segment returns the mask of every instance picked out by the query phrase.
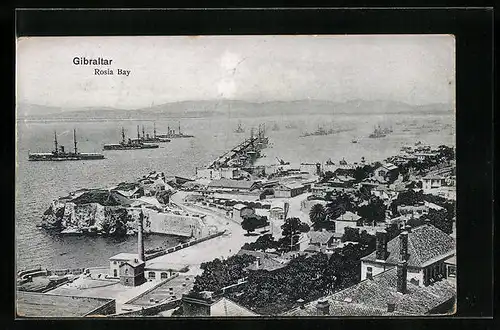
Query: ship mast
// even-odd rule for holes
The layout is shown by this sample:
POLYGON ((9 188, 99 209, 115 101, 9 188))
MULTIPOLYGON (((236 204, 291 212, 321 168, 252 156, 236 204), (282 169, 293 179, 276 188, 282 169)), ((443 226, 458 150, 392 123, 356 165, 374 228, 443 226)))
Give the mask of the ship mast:
POLYGON ((154 124, 154 128, 153 133, 155 140, 156 138, 156 130, 155 121, 154 124))
POLYGON ((77 154, 77 147, 76 134, 76 130, 75 128, 73 133, 74 143, 74 153, 77 154))
POLYGON ((125 134, 123 126, 122 129, 122 143, 125 143, 125 134))
POLYGON ((181 133, 180 120, 179 123, 178 129, 179 127, 178 131, 179 136, 181 133))
POLYGON ((57 135, 56 131, 54 131, 54 140, 55 150, 56 154, 58 152, 58 148, 57 135))
POLYGON ((140 140, 139 125, 137 125, 137 138, 140 140))
POLYGON ((145 129, 143 124, 142 126, 142 134, 143 140, 145 137, 145 129))

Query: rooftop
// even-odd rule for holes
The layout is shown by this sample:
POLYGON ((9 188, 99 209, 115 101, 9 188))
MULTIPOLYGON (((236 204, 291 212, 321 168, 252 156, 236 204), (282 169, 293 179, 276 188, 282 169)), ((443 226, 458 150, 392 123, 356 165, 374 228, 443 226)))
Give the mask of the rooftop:
POLYGON ((208 187, 215 188, 222 188, 239 189, 243 189, 250 190, 255 183, 255 181, 250 180, 234 180, 223 178, 222 179, 216 180, 212 180, 208 185, 208 187))
POLYGON ((250 270, 255 270, 259 269, 262 270, 273 271, 282 268, 286 266, 286 262, 278 260, 278 256, 273 254, 259 251, 254 251, 241 249, 236 255, 251 255, 257 258, 260 258, 260 264, 258 268, 256 267, 255 263, 252 263, 245 269, 250 270))
POLYGON ((210 316, 257 316, 257 314, 227 298, 223 297, 223 298, 213 304, 210 308, 210 316))
POLYGON ((397 292, 397 277, 396 266, 374 276, 372 281, 369 279, 362 281, 355 285, 326 297, 317 300, 305 305, 304 308, 295 308, 285 313, 286 316, 306 316, 317 315, 317 309, 316 304, 321 300, 327 300, 330 305, 329 315, 353 316, 422 315, 429 313, 433 309, 448 301, 456 296, 456 288, 453 283, 445 279, 436 282, 430 286, 422 287, 407 281, 407 292, 404 294, 397 292), (387 308, 389 303, 393 303, 395 307, 394 312, 389 312, 387 308))
POLYGON ((17 315, 23 317, 82 317, 87 315, 91 315, 94 310, 110 302, 114 301, 113 299, 84 297, 67 296, 41 293, 25 292, 18 291, 16 294, 17 298, 17 315))
POLYGON ((309 236, 311 245, 312 244, 326 244, 334 235, 333 233, 326 231, 311 231, 306 234, 309 236))
POLYGON ((361 217, 355 213, 348 211, 346 212, 335 219, 335 220, 346 221, 357 222, 361 217))
POLYGON ((108 259, 113 260, 120 260, 124 261, 133 260, 138 258, 138 254, 134 253, 120 253, 118 254, 113 256, 108 259))
MULTIPOLYGON (((436 259, 447 256, 452 256, 455 252, 455 241, 453 238, 437 228, 431 225, 422 225, 411 230, 408 234, 408 252, 409 256, 408 263, 408 267, 422 267, 436 259)), ((384 263, 396 265, 399 261, 400 246, 399 245, 399 236, 388 242, 387 246, 388 256, 384 263)), ((376 261, 376 250, 370 254, 362 258, 363 261, 376 261)))
POLYGON ((150 306, 156 304, 160 302, 169 300, 173 300, 181 298, 183 294, 187 294, 192 288, 194 283, 194 276, 183 275, 179 275, 175 277, 172 277, 152 290, 128 302, 128 304, 134 305, 145 306, 150 306))

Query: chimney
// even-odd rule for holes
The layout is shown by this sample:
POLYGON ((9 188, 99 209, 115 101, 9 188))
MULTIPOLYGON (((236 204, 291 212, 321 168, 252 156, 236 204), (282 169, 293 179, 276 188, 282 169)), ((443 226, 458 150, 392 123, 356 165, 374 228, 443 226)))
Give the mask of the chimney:
POLYGON ((400 250, 400 261, 407 261, 408 259, 408 233, 407 231, 403 231, 399 236, 400 250))
POLYGON ((142 209, 139 215, 138 232, 138 257, 140 261, 145 261, 144 250, 143 230, 143 227, 144 213, 142 209))
POLYGON ((381 230, 376 232, 376 259, 379 260, 385 260, 387 257, 387 233, 385 230, 381 230))
POLYGON ((407 290, 407 261, 402 261, 404 262, 400 262, 397 266, 397 291, 400 293, 405 294, 407 290))
POLYGON ((330 315, 330 305, 328 301, 329 300, 319 300, 317 304, 317 315, 319 316, 330 315))

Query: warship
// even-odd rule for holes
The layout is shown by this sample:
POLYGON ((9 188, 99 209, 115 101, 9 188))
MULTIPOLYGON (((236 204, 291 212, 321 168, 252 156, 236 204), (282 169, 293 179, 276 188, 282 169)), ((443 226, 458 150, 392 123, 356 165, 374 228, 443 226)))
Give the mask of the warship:
POLYGON ((155 135, 159 138, 165 139, 184 138, 192 138, 195 136, 182 133, 181 130, 180 122, 179 121, 178 132, 177 131, 176 133, 174 129, 170 129, 170 126, 167 127, 167 134, 163 134, 155 135))
POLYGON ((77 130, 73 130, 74 148, 73 152, 66 152, 64 146, 58 144, 57 138, 57 134, 58 133, 54 132, 54 150, 49 153, 29 153, 28 157, 29 161, 58 161, 81 160, 89 160, 104 159, 104 155, 97 153, 80 153, 77 148, 76 131, 77 130))
POLYGON ((142 142, 139 132, 139 126, 137 126, 137 139, 133 139, 129 138, 126 142, 124 129, 122 126, 122 140, 120 143, 114 144, 105 144, 103 148, 105 150, 125 150, 148 149, 157 148, 160 146, 157 144, 151 144, 142 142))
POLYGON ((383 131, 380 127, 380 125, 379 124, 377 128, 376 126, 374 130, 369 136, 369 138, 380 138, 385 137, 388 132, 385 128, 383 131))
POLYGON ((154 122, 153 132, 153 136, 150 136, 149 133, 146 133, 145 135, 145 130, 143 125, 142 128, 142 136, 140 140, 141 142, 146 143, 166 143, 171 141, 170 139, 163 137, 158 136, 156 133, 156 127, 154 122))
POLYGON ((328 130, 320 126, 318 126, 317 130, 313 132, 307 132, 300 136, 300 137, 317 136, 323 136, 330 135, 349 131, 352 129, 343 128, 345 129, 338 129, 336 130, 332 128, 328 129, 328 130))
POLYGON ((241 122, 239 122, 238 127, 234 132, 237 133, 244 133, 245 131, 241 125, 241 122))

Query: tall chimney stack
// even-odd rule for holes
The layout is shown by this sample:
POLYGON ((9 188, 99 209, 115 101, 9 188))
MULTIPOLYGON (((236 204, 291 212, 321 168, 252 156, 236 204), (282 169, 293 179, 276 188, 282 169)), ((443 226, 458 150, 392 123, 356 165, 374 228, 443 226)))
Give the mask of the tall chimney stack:
POLYGON ((400 261, 404 262, 408 261, 408 233, 407 231, 403 231, 399 236, 400 246, 400 261))
POLYGON ((317 302, 317 312, 318 316, 330 315, 330 304, 328 300, 321 300, 317 302))
POLYGON ((139 260, 144 262, 145 261, 144 250, 143 229, 143 227, 144 213, 142 209, 139 215, 138 232, 138 256, 139 260))
POLYGON ((385 230, 381 230, 376 232, 376 259, 379 260, 385 260, 387 257, 387 233, 385 230))
POLYGON ((407 262, 405 261, 401 261, 397 266, 397 291, 403 294, 405 294, 407 290, 407 262))

